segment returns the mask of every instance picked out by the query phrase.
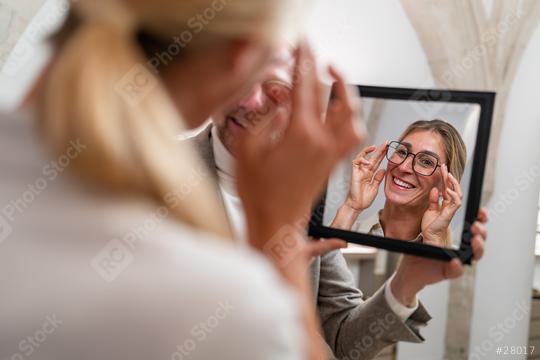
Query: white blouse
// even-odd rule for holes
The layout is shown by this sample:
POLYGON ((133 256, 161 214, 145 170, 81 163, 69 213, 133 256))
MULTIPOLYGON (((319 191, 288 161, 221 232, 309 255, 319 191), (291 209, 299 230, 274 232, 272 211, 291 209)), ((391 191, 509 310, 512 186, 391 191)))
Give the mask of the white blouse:
POLYGON ((100 359, 193 359, 303 359, 306 345, 301 329, 297 301, 264 258, 246 249, 237 249, 166 218, 163 210, 152 204, 90 189, 73 180, 66 172, 70 161, 82 151, 92 151, 75 139, 70 150, 57 159, 46 158, 33 135, 31 120, 20 117, 0 115, 0 285, 2 294, 0 302, 0 359, 58 360, 63 359, 91 360, 100 359))

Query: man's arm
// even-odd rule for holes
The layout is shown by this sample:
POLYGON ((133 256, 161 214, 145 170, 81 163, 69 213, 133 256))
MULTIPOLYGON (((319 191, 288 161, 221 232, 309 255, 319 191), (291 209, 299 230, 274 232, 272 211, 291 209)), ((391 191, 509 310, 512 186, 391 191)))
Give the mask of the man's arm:
POLYGON ((319 290, 317 296, 318 310, 321 318, 325 339, 338 358, 354 358, 371 359, 385 347, 399 341, 414 342, 418 343, 424 340, 419 332, 419 328, 426 325, 431 317, 420 303, 417 310, 406 320, 402 321, 389 305, 385 297, 385 285, 374 294, 370 299, 364 300, 362 292, 355 287, 353 278, 340 251, 334 251, 321 257, 320 268, 319 290))

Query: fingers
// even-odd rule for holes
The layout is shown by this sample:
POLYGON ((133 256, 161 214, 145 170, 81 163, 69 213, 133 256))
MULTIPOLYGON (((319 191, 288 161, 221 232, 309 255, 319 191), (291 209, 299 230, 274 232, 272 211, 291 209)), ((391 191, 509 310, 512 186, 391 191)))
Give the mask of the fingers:
MULTIPOLYGON (((333 104, 336 105, 342 109, 349 109, 351 113, 352 113, 356 106, 359 111, 360 102, 356 103, 354 99, 359 100, 357 95, 353 97, 349 93, 345 82, 343 78, 339 73, 333 66, 329 66, 328 71, 331 76, 335 82, 333 86, 334 94, 333 104)), ((341 119, 336 119, 334 120, 338 121, 341 119)))
POLYGON ((302 127, 306 128, 309 126, 318 126, 310 119, 315 116, 320 119, 321 111, 318 107, 317 101, 321 101, 321 99, 315 99, 318 85, 315 72, 309 67, 315 67, 315 61, 308 46, 305 42, 301 42, 295 51, 295 61, 293 73, 294 79, 291 97, 292 103, 292 109, 291 124, 289 128, 293 128, 301 124, 302 127), (311 124, 304 124, 309 121, 311 124))
POLYGON ((461 205, 461 198, 459 194, 455 191, 448 188, 447 189, 447 193, 450 200, 449 205, 449 206, 456 209, 457 210, 461 205))
POLYGON ((325 240, 314 240, 309 242, 306 247, 307 249, 307 254, 309 258, 321 256, 329 252, 339 249, 348 247, 346 241, 335 239, 327 239, 325 240))
POLYGON ((381 163, 385 157, 389 142, 388 140, 385 140, 379 147, 376 155, 374 161, 373 170, 379 167, 381 163))
POLYGON ((365 135, 365 130, 360 130, 366 126, 356 126, 362 125, 360 115, 360 98, 357 92, 355 95, 348 91, 345 82, 340 74, 333 68, 333 67, 329 67, 329 71, 335 82, 333 86, 334 97, 330 103, 328 108, 324 125, 324 130, 329 134, 334 135, 336 147, 339 151, 339 157, 349 154, 351 150, 361 142, 365 135))
POLYGON ((459 196, 455 191, 448 189, 447 190, 447 195, 448 193, 449 200, 445 200, 443 203, 441 214, 448 222, 450 222, 456 213, 457 211, 461 206, 461 200, 459 196))
POLYGON ((448 182, 448 170, 445 163, 441 166, 442 178, 442 195, 445 200, 450 200, 447 192, 448 182))
POLYGON ((338 150, 339 156, 341 158, 350 154, 351 151, 362 142, 365 136, 365 131, 360 129, 361 127, 356 126, 354 122, 354 118, 357 115, 348 115, 349 110, 342 111, 341 106, 334 102, 329 106, 323 126, 327 134, 332 134, 334 137, 334 142, 336 150, 338 150))
POLYGON ((448 172, 448 176, 447 178, 449 186, 448 187, 455 191, 459 196, 462 200, 463 196, 463 195, 460 184, 457 180, 452 174, 448 172))
POLYGON ((471 246, 473 251, 473 259, 476 261, 480 260, 483 256, 484 254, 485 243, 484 245, 485 239, 486 238, 479 235, 475 235, 477 236, 473 236, 473 238, 471 242, 471 246))
POLYGON ((356 157, 353 162, 353 164, 358 165, 363 165, 367 166, 369 170, 374 171, 378 169, 386 154, 386 150, 388 146, 388 141, 386 141, 378 147, 374 145, 364 148, 356 157), (375 151, 377 152, 369 159, 366 158, 367 155, 372 153, 375 151))
POLYGON ((356 161, 361 162, 359 161, 363 160, 367 161, 367 159, 365 158, 367 154, 369 154, 376 150, 376 146, 374 145, 372 145, 363 149, 359 152, 354 160, 356 163, 356 161))
POLYGON ((471 230, 473 237, 471 241, 471 245, 473 252, 473 257, 475 261, 479 260, 484 256, 485 243, 487 239, 488 233, 486 224, 488 220, 488 210, 485 208, 481 208, 478 215, 477 220, 472 226, 471 230))
POLYGON ((379 169, 375 174, 375 175, 372 182, 373 185, 378 188, 380 184, 384 178, 386 171, 385 169, 379 169))
POLYGON ((353 167, 362 165, 366 167, 369 167, 371 163, 366 157, 366 156, 374 151, 375 151, 376 147, 375 145, 371 145, 371 146, 365 148, 357 154, 357 155, 353 161, 353 167))
POLYGON ((487 229, 486 225, 478 221, 474 223, 471 228, 471 231, 473 235, 474 236, 478 235, 485 240, 486 238, 487 240, 487 229))
MULTIPOLYGON (((304 106, 305 96, 305 87, 303 78, 303 74, 300 68, 301 66, 301 62, 304 56, 304 46, 301 42, 294 52, 294 58, 295 58, 293 70, 293 87, 291 91, 292 115, 293 113, 292 120, 295 120, 299 117, 294 116, 296 112, 304 106)), ((295 123, 293 121, 291 125, 295 123)))
POLYGON ((485 224, 486 223, 489 221, 489 216, 488 209, 484 207, 481 207, 478 214, 477 221, 478 221, 485 224))
POLYGON ((446 279, 451 279, 459 277, 464 273, 464 269, 463 265, 460 260, 455 258, 445 265, 443 269, 443 277, 446 279))
POLYGON ((322 116, 324 111, 323 100, 323 93, 322 84, 319 80, 317 72, 317 66, 315 58, 311 49, 308 45, 307 49, 308 53, 308 59, 309 63, 307 64, 308 70, 310 74, 309 78, 311 82, 312 93, 314 94, 313 100, 314 104, 315 111, 319 116, 319 118, 322 122, 322 116))
POLYGON ((441 166, 443 178, 443 209, 445 212, 445 216, 449 218, 453 217, 457 211, 461 206, 463 196, 459 182, 455 178, 452 174, 448 172, 447 166, 444 164, 441 166))

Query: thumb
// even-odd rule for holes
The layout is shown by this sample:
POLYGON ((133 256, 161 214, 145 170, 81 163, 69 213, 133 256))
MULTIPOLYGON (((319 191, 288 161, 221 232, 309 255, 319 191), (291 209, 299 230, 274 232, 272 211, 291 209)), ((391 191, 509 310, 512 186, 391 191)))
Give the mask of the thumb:
POLYGON ((464 268, 460 260, 458 259, 451 259, 453 260, 449 262, 444 264, 443 273, 444 280, 445 279, 453 279, 461 276, 464 272, 464 268))
POLYGON ((438 189, 434 187, 430 192, 429 197, 429 206, 428 210, 437 211, 439 210, 439 193, 438 189))
POLYGON ((346 241, 335 239, 327 239, 325 240, 313 240, 308 243, 307 248, 307 254, 309 258, 318 257, 335 250, 348 247, 346 241))

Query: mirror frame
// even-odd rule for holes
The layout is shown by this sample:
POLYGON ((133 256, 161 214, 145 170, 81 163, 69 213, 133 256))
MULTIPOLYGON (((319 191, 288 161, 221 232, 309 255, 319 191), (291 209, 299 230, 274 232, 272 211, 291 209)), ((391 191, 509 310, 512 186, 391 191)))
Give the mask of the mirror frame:
POLYGON ((464 91, 437 89, 425 89, 403 88, 351 85, 357 88, 363 98, 370 98, 396 100, 408 100, 432 102, 471 103, 480 105, 480 113, 473 159, 471 177, 460 247, 459 249, 445 248, 426 244, 416 243, 328 227, 323 225, 323 218, 325 207, 326 189, 313 209, 308 228, 308 235, 314 238, 338 238, 348 242, 422 257, 446 261, 459 258, 462 263, 470 265, 473 257, 471 245, 472 234, 470 229, 476 218, 479 210, 488 149, 494 105, 496 94, 492 92, 464 91))

